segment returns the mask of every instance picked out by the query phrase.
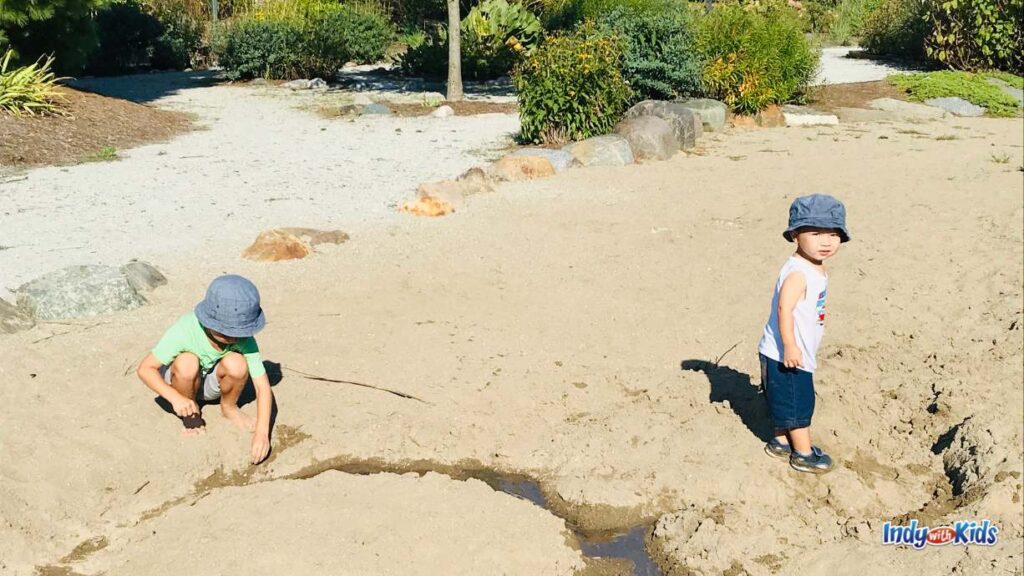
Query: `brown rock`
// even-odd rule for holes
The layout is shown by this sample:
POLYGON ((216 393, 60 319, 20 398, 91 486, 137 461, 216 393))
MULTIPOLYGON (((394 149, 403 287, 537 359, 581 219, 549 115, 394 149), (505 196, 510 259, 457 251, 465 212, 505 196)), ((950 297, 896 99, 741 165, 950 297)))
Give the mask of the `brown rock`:
POLYGON ((494 180, 512 182, 527 180, 555 175, 555 168, 548 159, 535 156, 518 156, 508 155, 491 164, 490 169, 490 175, 494 180))
POLYGON ((784 116, 781 107, 774 105, 769 105, 768 107, 760 111, 755 117, 757 125, 761 127, 782 127, 786 125, 784 116))
POLYGON ((454 208, 449 204, 437 198, 430 196, 421 196, 413 201, 408 201, 403 204, 400 211, 418 216, 428 216, 432 217, 441 216, 454 212, 454 208))
POLYGON ((743 115, 737 115, 739 114, 731 116, 730 121, 733 126, 739 128, 754 128, 758 126, 755 116, 743 115))
POLYGON ((463 194, 467 195, 476 193, 493 192, 493 182, 484 169, 480 167, 475 167, 470 169, 459 177, 458 180, 463 186, 463 194))
POLYGON ((19 331, 26 330, 33 327, 35 323, 33 319, 22 310, 1 299, 0 300, 0 334, 12 334, 19 331))
POLYGON ((341 244, 349 239, 348 234, 340 231, 325 231, 308 228, 277 228, 261 232, 255 241, 242 253, 242 257, 251 260, 267 262, 303 258, 313 252, 312 247, 322 244, 341 244))

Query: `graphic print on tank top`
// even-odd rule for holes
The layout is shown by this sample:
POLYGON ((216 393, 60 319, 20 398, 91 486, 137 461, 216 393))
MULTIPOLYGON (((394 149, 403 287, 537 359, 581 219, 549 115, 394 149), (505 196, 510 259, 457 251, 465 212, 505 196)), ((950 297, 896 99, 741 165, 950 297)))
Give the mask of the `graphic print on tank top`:
POLYGON ((827 290, 824 290, 819 293, 816 305, 816 309, 817 319, 819 325, 823 326, 825 321, 825 303, 827 290))

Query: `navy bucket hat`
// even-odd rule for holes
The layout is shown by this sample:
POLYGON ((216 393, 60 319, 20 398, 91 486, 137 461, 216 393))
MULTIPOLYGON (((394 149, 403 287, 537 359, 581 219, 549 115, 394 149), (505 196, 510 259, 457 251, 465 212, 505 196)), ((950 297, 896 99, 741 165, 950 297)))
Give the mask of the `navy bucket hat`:
POLYGON ((794 200, 790 208, 788 228, 782 234, 787 241, 793 241, 792 233, 802 227, 813 227, 839 230, 841 243, 849 242, 850 238, 845 222, 846 214, 845 207, 842 202, 829 195, 815 193, 810 195, 799 197, 794 200))
POLYGON ((241 338, 252 336, 264 327, 266 320, 260 304, 260 295, 255 285, 246 278, 236 275, 224 275, 213 280, 207 290, 205 298, 195 308, 196 317, 203 326, 227 336, 241 338))

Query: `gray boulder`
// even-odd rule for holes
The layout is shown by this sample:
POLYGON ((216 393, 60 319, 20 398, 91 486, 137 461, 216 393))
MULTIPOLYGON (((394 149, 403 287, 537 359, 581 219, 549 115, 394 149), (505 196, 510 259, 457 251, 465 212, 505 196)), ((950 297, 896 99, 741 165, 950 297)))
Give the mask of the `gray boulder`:
POLYGON ((23 311, 0 298, 0 334, 11 334, 32 328, 35 324, 33 319, 23 311))
POLYGON ((868 103, 869 108, 876 110, 881 110, 895 114, 898 120, 904 121, 911 120, 925 120, 943 118, 948 115, 944 110, 923 104, 903 101, 890 98, 879 98, 868 103))
POLYGON ((616 126, 616 133, 624 137, 629 143, 636 158, 648 160, 667 160, 680 150, 680 144, 676 137, 673 127, 665 120, 656 116, 642 116, 623 120, 616 126))
POLYGON ((650 100, 645 100, 631 107, 625 114, 625 118, 636 118, 644 116, 653 116, 663 119, 671 125, 680 147, 685 149, 695 146, 696 139, 700 137, 702 132, 702 121, 699 115, 681 103, 677 102, 650 100))
POLYGON ((157 287, 167 284, 167 278, 157 269, 144 261, 133 260, 120 268, 121 272, 136 291, 141 294, 153 291, 157 287))
POLYGON ((1000 88, 1001 91, 1015 98, 1020 106, 1024 107, 1024 89, 1016 88, 1011 86, 1004 81, 998 78, 989 78, 985 81, 1000 88))
POLYGON ((119 268, 107 266, 71 266, 45 275, 23 285, 15 290, 18 308, 40 320, 61 320, 93 316, 119 311, 131 310, 142 306, 146 302, 119 268))
POLYGON ((532 147, 528 147, 519 149, 512 153, 513 156, 524 156, 539 157, 547 159, 558 173, 579 164, 573 155, 565 150, 561 150, 532 147))
POLYGON ((324 80, 320 78, 315 78, 310 80, 308 84, 308 89, 328 89, 328 83, 324 80))
POLYGON ((567 145, 562 149, 568 152, 583 166, 622 166, 634 163, 634 157, 629 142, 620 135, 605 135, 590 138, 585 140, 567 145))
POLYGON ((360 112, 361 115, 390 115, 392 112, 388 106, 377 103, 373 103, 363 107, 360 112))
POLYGON ((303 90, 307 90, 311 88, 311 81, 307 79, 296 79, 282 84, 282 87, 295 91, 303 90))
POLYGON ((723 129, 727 118, 727 108, 725 104, 717 100, 701 98, 681 99, 676 102, 696 113, 701 118, 704 130, 719 131, 723 129))
POLYGON ((925 100, 925 104, 945 110, 957 116, 972 117, 984 116, 986 108, 974 104, 964 99, 957 97, 943 97, 941 98, 934 98, 925 100))

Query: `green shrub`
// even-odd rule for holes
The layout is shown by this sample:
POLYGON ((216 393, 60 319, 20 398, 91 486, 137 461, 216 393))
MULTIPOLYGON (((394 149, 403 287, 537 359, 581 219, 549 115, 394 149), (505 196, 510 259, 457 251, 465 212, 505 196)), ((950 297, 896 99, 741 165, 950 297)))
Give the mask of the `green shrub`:
POLYGON ((624 42, 623 74, 639 99, 671 99, 681 96, 694 94, 700 90, 702 66, 693 48, 694 38, 692 17, 684 6, 677 6, 659 13, 617 8, 601 17, 597 22, 599 30, 609 34, 619 34, 624 42))
POLYGON ((1024 0, 927 0, 927 19, 931 24, 931 29, 924 40, 925 54, 949 67, 960 70, 1000 69, 1019 72, 1024 71, 1024 0))
POLYGON ((706 64, 702 79, 703 89, 707 96, 721 100, 736 112, 754 113, 768 105, 801 101, 808 84, 817 69, 818 54, 805 38, 800 24, 789 9, 746 10, 739 5, 722 5, 697 19, 697 50, 706 64))
MULTIPOLYGON (((478 80, 492 79, 508 74, 519 58, 530 53, 540 40, 543 29, 539 19, 519 2, 503 0, 485 0, 470 11, 460 24, 460 38, 462 53, 462 73, 464 78, 478 80)), ((447 76, 448 56, 447 29, 438 25, 426 31, 423 41, 418 46, 411 46, 401 60, 403 72, 412 75, 438 78, 447 76)))
POLYGON ((139 4, 130 1, 108 5, 98 13, 95 20, 97 29, 98 47, 92 54, 88 68, 90 73, 103 74, 125 73, 139 68, 148 68, 155 51, 155 47, 163 33, 163 27, 157 19, 143 10, 139 4))
POLYGON ((225 31, 219 56, 220 62, 231 80, 257 78, 294 79, 302 76, 303 71, 299 61, 303 42, 303 34, 299 25, 287 20, 262 20, 254 18, 243 18, 231 24, 225 31))
POLYGON ((556 143, 568 140, 579 140, 609 132, 620 119, 632 97, 631 89, 621 75, 622 55, 622 40, 600 32, 589 22, 572 33, 551 36, 513 70, 513 80, 519 100, 522 141, 556 143))
POLYGON ((106 4, 108 0, 0 0, 0 47, 8 45, 15 50, 14 59, 21 64, 31 64, 44 55, 54 56, 53 66, 58 73, 76 73, 82 70, 96 46, 96 33, 93 14, 106 4))
POLYGON ((687 8, 687 2, 683 0, 535 0, 536 8, 541 15, 545 28, 552 30, 569 30, 588 19, 597 19, 617 9, 622 9, 628 12, 663 13, 672 9, 687 8))
POLYGON ((898 74, 889 76, 887 80, 895 86, 907 91, 914 100, 922 101, 933 98, 952 97, 959 97, 986 108, 988 115, 1006 117, 1020 115, 1021 109, 1018 100, 1014 97, 1007 94, 986 80, 990 77, 997 77, 1012 84, 1023 85, 1024 81, 1021 77, 1005 74, 993 75, 981 73, 977 74, 953 71, 938 71, 924 74, 898 74))
POLYGON ((883 0, 867 16, 864 25, 862 44, 868 51, 877 55, 916 60, 924 59, 924 39, 930 29, 925 19, 925 6, 921 0, 883 0))
POLYGON ((208 64, 210 56, 210 48, 206 33, 207 23, 210 19, 208 2, 200 2, 208 10, 204 10, 193 0, 146 0, 147 10, 163 25, 163 32, 155 47, 151 63, 154 68, 163 69, 180 69, 208 64))
POLYGON ((16 115, 26 114, 50 113, 58 110, 58 102, 61 98, 55 87, 59 79, 50 71, 54 58, 39 59, 36 63, 21 67, 12 68, 13 50, 7 49, 0 58, 0 110, 16 115))

